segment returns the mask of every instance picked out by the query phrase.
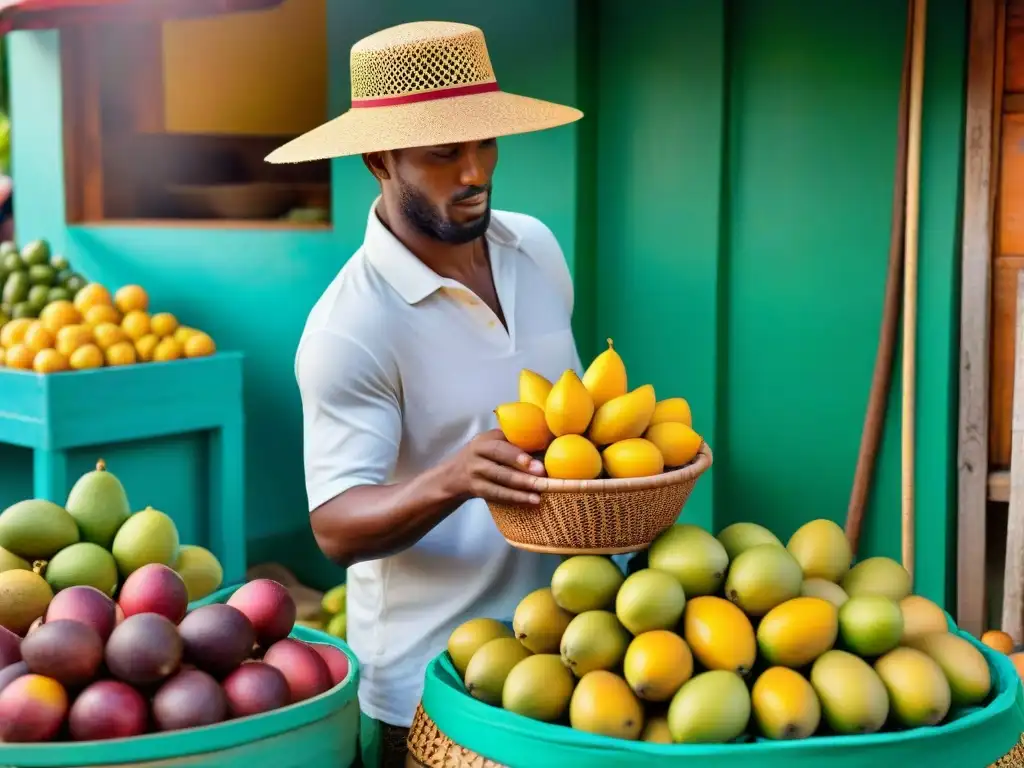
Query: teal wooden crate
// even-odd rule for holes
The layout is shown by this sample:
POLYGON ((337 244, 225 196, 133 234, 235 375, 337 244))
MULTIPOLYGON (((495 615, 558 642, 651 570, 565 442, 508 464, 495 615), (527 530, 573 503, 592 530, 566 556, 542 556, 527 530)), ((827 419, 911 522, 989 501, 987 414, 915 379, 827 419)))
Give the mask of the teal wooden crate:
MULTIPOLYGON (((128 768, 134 766, 150 768, 346 768, 356 762, 360 716, 357 694, 360 670, 357 658, 345 642, 319 631, 297 626, 290 635, 296 639, 333 645, 345 653, 349 661, 349 674, 343 682, 322 695, 269 713, 207 727, 119 740, 32 745, 0 745, 0 768, 128 768)), ((190 610, 202 605, 225 601, 241 585, 233 585, 191 605, 190 610)))
POLYGON ((246 563, 244 471, 243 355, 229 351, 202 358, 43 375, 0 367, 0 442, 33 450, 33 495, 62 505, 75 478, 69 477, 68 461, 71 450, 192 433, 204 433, 209 437, 208 512, 204 520, 181 520, 181 510, 164 510, 181 525, 185 521, 189 530, 203 531, 202 540, 188 541, 209 547, 220 559, 227 582, 243 579, 246 563))

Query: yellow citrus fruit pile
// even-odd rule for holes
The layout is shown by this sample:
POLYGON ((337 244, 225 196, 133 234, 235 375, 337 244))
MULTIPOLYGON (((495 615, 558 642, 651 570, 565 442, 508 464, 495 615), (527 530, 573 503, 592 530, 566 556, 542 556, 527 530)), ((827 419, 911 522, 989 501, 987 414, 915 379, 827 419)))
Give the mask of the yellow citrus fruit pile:
POLYGON ((519 401, 500 405, 495 411, 499 427, 508 441, 525 451, 542 457, 548 477, 559 479, 631 478, 653 476, 688 464, 696 457, 703 442, 702 437, 693 429, 690 406, 684 398, 672 397, 658 401, 653 386, 647 383, 629 390, 625 364, 608 339, 608 348, 595 358, 581 379, 574 370, 566 370, 554 384, 536 372, 524 369, 519 376, 519 401))
POLYGON ((173 314, 165 312, 150 314, 148 293, 139 285, 126 285, 113 293, 100 283, 88 283, 75 294, 73 301, 61 300, 46 304, 38 318, 15 318, 0 326, 0 364, 14 369, 31 370, 44 374, 72 370, 83 370, 148 362, 161 362, 212 355, 217 349, 209 334, 180 324, 173 314))

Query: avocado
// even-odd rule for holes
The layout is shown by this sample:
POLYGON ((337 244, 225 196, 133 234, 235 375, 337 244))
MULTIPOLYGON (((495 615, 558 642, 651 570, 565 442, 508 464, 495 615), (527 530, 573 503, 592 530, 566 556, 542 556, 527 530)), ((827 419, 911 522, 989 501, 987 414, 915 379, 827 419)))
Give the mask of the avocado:
POLYGON ((9 274, 4 284, 2 295, 2 301, 13 305, 26 300, 28 295, 31 284, 26 270, 15 270, 9 274))
POLYGON ((47 264, 51 255, 49 244, 44 240, 35 240, 25 245, 21 252, 21 257, 26 265, 38 265, 47 264))

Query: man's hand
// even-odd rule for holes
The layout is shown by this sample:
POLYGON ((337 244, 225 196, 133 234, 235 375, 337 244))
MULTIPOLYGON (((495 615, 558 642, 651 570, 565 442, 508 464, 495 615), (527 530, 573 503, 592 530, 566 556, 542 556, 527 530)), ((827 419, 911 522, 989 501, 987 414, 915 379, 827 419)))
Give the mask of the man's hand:
POLYGON ((542 463, 507 441, 500 430, 496 429, 478 435, 450 460, 451 480, 460 496, 481 498, 488 501, 517 505, 536 505, 540 503, 540 491, 543 487, 546 474, 542 463))

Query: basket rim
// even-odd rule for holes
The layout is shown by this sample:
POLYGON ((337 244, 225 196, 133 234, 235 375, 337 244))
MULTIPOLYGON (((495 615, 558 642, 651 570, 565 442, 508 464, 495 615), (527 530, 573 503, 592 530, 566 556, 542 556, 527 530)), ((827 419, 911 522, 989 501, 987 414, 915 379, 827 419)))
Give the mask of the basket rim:
POLYGON ((603 493, 647 490, 672 486, 694 480, 704 473, 713 464, 713 455, 710 447, 706 442, 702 442, 697 455, 690 463, 671 471, 648 477, 586 480, 568 480, 543 477, 537 479, 535 490, 540 493, 603 493))

